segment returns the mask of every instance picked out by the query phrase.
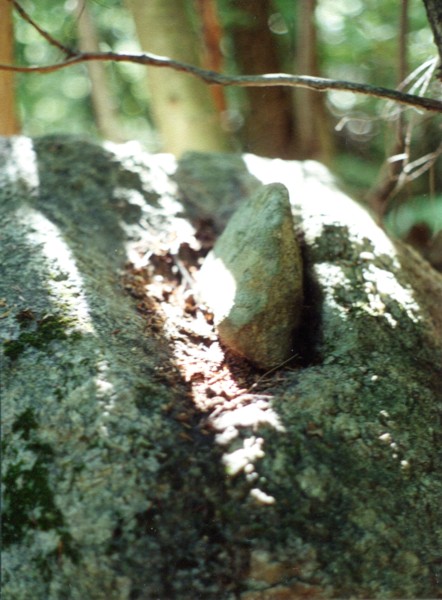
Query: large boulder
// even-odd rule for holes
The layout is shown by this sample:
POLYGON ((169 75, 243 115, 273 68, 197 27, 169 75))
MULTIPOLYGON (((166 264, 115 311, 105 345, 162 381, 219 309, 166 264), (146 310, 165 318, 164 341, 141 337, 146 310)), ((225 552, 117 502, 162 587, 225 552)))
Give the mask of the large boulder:
POLYGON ((291 163, 254 157, 211 156, 209 174, 206 155, 187 156, 177 165, 172 157, 147 155, 135 146, 95 145, 61 136, 32 140, 21 136, 0 141, 0 296, 3 504, 3 600, 151 600, 325 598, 428 598, 440 595, 441 484, 440 453, 442 278, 413 252, 392 243, 366 212, 338 190, 326 169, 315 163, 291 163), (289 191, 298 232, 302 234, 305 293, 298 357, 283 368, 264 375, 247 362, 224 353, 204 308, 194 301, 193 278, 205 254, 235 208, 261 184, 283 183, 289 191), (197 209, 206 194, 213 198, 214 214, 197 209))

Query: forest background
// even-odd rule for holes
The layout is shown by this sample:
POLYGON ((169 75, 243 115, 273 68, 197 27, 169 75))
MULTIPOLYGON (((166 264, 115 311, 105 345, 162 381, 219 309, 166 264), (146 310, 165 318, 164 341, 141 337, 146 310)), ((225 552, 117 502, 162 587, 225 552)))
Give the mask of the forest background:
MULTIPOLYGON (((250 152, 265 156, 292 159, 318 159, 327 164, 353 196, 368 204, 395 234, 407 238, 423 250, 442 227, 442 203, 441 116, 365 95, 332 90, 324 93, 303 89, 277 87, 251 88, 210 86, 188 75, 164 68, 140 66, 129 62, 89 62, 48 73, 13 73, 11 83, 16 91, 14 132, 34 136, 55 133, 75 134, 94 139, 106 139, 119 142, 137 140, 150 151, 169 151, 179 155, 188 150, 250 152)), ((61 1, 41 0, 37 3, 24 0, 19 6, 49 35, 70 49, 137 54, 143 50, 232 75, 285 72, 359 82, 439 98, 442 84, 436 80, 437 51, 422 0, 257 0, 127 0, 61 1)), ((7 0, 0 1, 4 28, 9 14, 13 16, 13 47, 3 47, 0 63, 26 65, 48 65, 64 59, 61 49, 44 38, 7 0)))

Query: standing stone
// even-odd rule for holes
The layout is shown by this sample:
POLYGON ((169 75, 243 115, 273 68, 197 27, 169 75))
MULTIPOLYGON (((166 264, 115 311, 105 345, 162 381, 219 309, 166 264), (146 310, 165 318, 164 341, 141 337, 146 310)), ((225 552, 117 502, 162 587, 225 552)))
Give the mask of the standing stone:
POLYGON ((301 257, 295 234, 288 192, 284 185, 277 183, 262 187, 243 204, 234 214, 200 270, 198 282, 201 297, 213 312, 215 324, 221 341, 229 348, 264 369, 272 368, 289 358, 293 351, 293 336, 299 322, 303 299, 302 268, 301 257))

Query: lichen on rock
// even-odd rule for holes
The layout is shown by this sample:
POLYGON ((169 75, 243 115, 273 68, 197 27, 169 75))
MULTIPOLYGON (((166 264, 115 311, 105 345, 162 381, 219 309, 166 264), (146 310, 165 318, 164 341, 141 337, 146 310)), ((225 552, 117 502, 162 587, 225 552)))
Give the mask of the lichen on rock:
POLYGON ((225 155, 217 172, 217 158, 192 154, 179 176, 174 158, 150 155, 130 146, 97 145, 59 136, 33 140, 24 137, 0 140, 1 281, 0 286, 3 506, 2 597, 6 600, 143 600, 150 598, 189 600, 269 600, 276 597, 355 598, 428 598, 440 595, 441 481, 440 449, 442 278, 413 253, 392 242, 363 210, 341 192, 321 165, 225 155), (264 374, 244 360, 225 356, 203 308, 198 304, 191 281, 203 254, 196 224, 211 216, 199 208, 208 189, 216 206, 215 231, 221 231, 232 201, 244 201, 260 186, 274 183, 287 186, 301 241, 305 298, 300 332, 301 356, 286 367, 264 374), (186 202, 193 204, 189 223, 186 202))

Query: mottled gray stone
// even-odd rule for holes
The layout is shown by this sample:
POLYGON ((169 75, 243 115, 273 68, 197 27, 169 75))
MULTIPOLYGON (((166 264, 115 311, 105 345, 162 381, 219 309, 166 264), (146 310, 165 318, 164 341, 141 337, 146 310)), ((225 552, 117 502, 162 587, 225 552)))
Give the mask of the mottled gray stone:
POLYGON ((213 312, 215 324, 221 340, 228 348, 246 358, 261 368, 271 368, 283 362, 293 354, 294 342, 293 336, 300 319, 303 295, 301 255, 295 235, 294 224, 287 189, 281 184, 276 183, 261 188, 239 207, 204 262, 198 277, 198 288, 202 298, 213 312))
MULTIPOLYGON (((170 199, 174 186, 166 174, 175 164, 173 157, 148 155, 129 146, 105 148, 76 139, 55 136, 34 140, 24 137, 0 138, 0 387, 2 407, 2 600, 121 600, 153 598, 218 598, 196 573, 179 565, 184 557, 192 564, 204 563, 205 545, 198 541, 189 506, 198 506, 204 486, 194 479, 212 477, 192 459, 191 465, 179 436, 181 427, 163 408, 185 399, 185 384, 167 382, 164 374, 175 374, 165 335, 149 336, 133 300, 124 289, 122 275, 125 263, 138 255, 134 249, 140 243, 158 250, 187 233, 174 213, 182 207, 170 199), (184 490, 188 482, 195 491, 193 501, 184 490), (186 473, 185 482, 172 481, 182 473, 186 473), (176 461, 179 455, 186 459, 181 466, 176 461), (178 485, 181 493, 167 492, 178 485)), ((214 458, 214 481, 222 481, 221 468, 214 458)), ((195 518, 203 525, 204 520, 195 512, 195 518)))
POLYGON ((179 197, 183 204, 186 217, 195 221, 204 220, 212 223, 216 232, 220 233, 225 227, 230 218, 237 208, 261 185, 258 179, 249 173, 241 155, 217 153, 186 152, 178 163, 176 172, 173 177, 179 188, 179 197))
MULTIPOLYGON (((171 311, 141 318, 135 302, 124 292, 121 273, 126 261, 138 256, 137 247, 158 253, 183 240, 192 227, 178 216, 184 212, 172 176, 177 166, 173 157, 148 155, 135 146, 94 145, 65 136, 32 140, 28 138, 0 139, 0 358, 2 417, 2 600, 257 600, 280 598, 435 598, 440 596, 442 538, 440 437, 442 314, 442 278, 412 251, 391 242, 365 211, 339 191, 327 170, 314 162, 301 163, 244 156, 244 178, 285 184, 302 230, 305 299, 302 325, 308 345, 300 363, 266 376, 257 387, 236 396, 215 396, 213 387, 229 379, 227 366, 210 358, 213 340, 192 339, 211 376, 203 383, 195 370, 190 341, 171 311), (190 358, 190 372, 177 373, 175 350, 190 358)), ((232 196, 217 195, 216 180, 239 168, 237 157, 223 156, 221 169, 203 155, 193 156, 185 186, 187 199, 210 188, 220 203, 232 196)))

